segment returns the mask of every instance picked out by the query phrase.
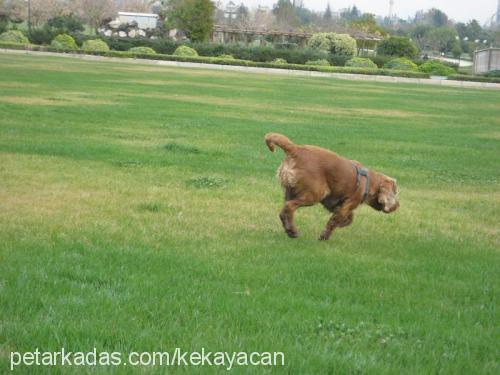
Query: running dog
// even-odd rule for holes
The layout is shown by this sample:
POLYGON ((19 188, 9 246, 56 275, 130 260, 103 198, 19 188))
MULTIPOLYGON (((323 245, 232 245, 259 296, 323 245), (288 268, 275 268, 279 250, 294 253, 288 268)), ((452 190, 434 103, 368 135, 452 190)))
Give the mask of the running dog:
POLYGON ((277 145, 285 152, 286 157, 278 169, 277 175, 285 193, 285 204, 279 215, 284 228, 289 237, 294 238, 298 236, 298 231, 294 221, 294 213, 299 207, 310 206, 320 203, 332 214, 324 230, 320 236, 319 240, 328 240, 335 229, 350 225, 353 220, 353 211, 362 204, 366 203, 374 209, 386 213, 391 213, 399 208, 398 195, 398 188, 394 179, 363 167, 361 163, 347 159, 327 149, 308 145, 296 145, 285 136, 277 133, 270 133, 265 136, 265 142, 272 153, 277 145))

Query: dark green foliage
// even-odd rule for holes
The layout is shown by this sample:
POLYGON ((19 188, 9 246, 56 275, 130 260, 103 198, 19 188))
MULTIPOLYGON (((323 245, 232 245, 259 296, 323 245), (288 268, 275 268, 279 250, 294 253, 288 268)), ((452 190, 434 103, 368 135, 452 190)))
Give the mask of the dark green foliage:
POLYGON ((215 6, 211 0, 170 0, 169 7, 167 13, 167 19, 174 25, 185 32, 189 39, 193 42, 202 42, 207 40, 213 28, 213 17, 215 6))
POLYGON ((368 58, 374 62, 379 68, 381 68, 388 62, 394 58, 392 56, 388 56, 380 55, 377 54, 376 56, 369 56, 368 58))
POLYGON ((421 65, 419 68, 420 71, 427 73, 431 75, 442 76, 450 76, 448 75, 456 74, 456 70, 438 61, 434 60, 429 60, 421 65))
POLYGON ((329 62, 331 65, 340 67, 345 66, 345 65, 348 60, 352 58, 352 56, 346 55, 333 55, 329 54, 327 58, 329 62))
POLYGON ((484 74, 485 77, 494 77, 492 78, 500 77, 500 70, 494 70, 484 74))
POLYGON ((8 30, 9 22, 8 17, 6 16, 0 15, 0 34, 8 30))
POLYGON ((43 27, 33 28, 32 29, 29 35, 29 39, 31 43, 35 44, 44 45, 50 44, 55 37, 60 34, 58 30, 48 27, 45 24, 43 27))
POLYGON ((52 18, 47 21, 47 27, 57 30, 61 33, 73 33, 80 32, 84 31, 84 25, 80 19, 73 15, 68 15, 64 16, 60 16, 52 18))
POLYGON ((412 58, 416 57, 418 54, 418 49, 412 41, 405 37, 390 36, 391 37, 380 42, 377 48, 377 54, 388 56, 392 56, 412 58))

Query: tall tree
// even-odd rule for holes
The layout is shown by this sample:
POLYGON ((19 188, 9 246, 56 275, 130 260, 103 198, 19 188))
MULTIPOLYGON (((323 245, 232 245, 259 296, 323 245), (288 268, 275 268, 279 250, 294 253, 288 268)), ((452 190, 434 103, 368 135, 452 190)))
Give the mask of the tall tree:
POLYGON ((290 0, 278 0, 278 2, 274 5, 273 12, 276 18, 276 21, 280 27, 289 28, 295 27, 299 24, 297 15, 295 11, 295 7, 290 0))
POLYGON ((74 4, 77 10, 79 16, 88 24, 94 28, 96 32, 98 28, 101 24, 103 20, 116 16, 117 10, 112 0, 76 0, 74 4))
POLYGON ((341 14, 341 18, 347 21, 351 22, 356 20, 360 18, 362 14, 358 8, 355 5, 351 8, 349 8, 342 12, 341 14))
POLYGON ((206 41, 212 31, 214 23, 214 18, 215 4, 210 0, 170 0, 168 4, 167 13, 167 17, 174 26, 184 31, 190 40, 197 42, 206 41))
POLYGON ((432 29, 428 32, 426 37, 427 41, 427 46, 436 51, 443 52, 447 52, 451 51, 456 43, 457 32, 454 28, 448 27, 441 27, 432 29))
POLYGON ((430 19, 432 25, 436 27, 443 27, 447 25, 448 21, 448 17, 445 13, 438 9, 434 8, 428 11, 430 19))
POLYGON ((330 7, 330 3, 327 3, 327 6, 323 16, 323 18, 326 22, 330 22, 332 19, 332 12, 330 7))
POLYGON ((150 12, 153 5, 154 1, 150 0, 115 0, 115 2, 117 9, 121 11, 136 12, 150 12))
MULTIPOLYGON (((36 26, 45 22, 49 19, 55 17, 69 14, 71 7, 71 0, 31 0, 29 4, 31 12, 31 23, 36 26)), ((9 17, 12 21, 26 21, 28 18, 28 3, 24 0, 11 0, 3 2, 3 10, 9 17)))

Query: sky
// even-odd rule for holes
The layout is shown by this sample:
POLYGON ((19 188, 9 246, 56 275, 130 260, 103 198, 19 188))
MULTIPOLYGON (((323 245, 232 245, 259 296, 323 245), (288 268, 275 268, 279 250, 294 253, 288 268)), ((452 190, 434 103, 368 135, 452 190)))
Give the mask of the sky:
MULTIPOLYGON (((482 24, 488 21, 495 12, 497 8, 498 0, 414 0, 394 0, 394 12, 401 18, 405 19, 409 16, 413 16, 417 10, 423 9, 426 10, 434 7, 442 10, 451 18, 457 21, 465 22, 471 19, 476 19, 482 24)), ((364 12, 380 15, 387 15, 389 12, 389 0, 303 0, 305 7, 311 9, 324 11, 328 2, 333 11, 355 5, 364 12)), ((277 2, 277 0, 231 0, 238 5, 241 1, 247 6, 251 8, 255 7, 260 4, 270 6, 277 2)))

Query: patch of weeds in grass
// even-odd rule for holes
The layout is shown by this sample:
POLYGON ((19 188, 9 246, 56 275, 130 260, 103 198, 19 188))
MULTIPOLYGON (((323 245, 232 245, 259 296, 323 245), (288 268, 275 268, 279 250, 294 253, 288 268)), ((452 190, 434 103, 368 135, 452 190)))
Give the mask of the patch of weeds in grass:
POLYGON ((187 180, 185 184, 189 187, 200 188, 198 189, 209 188, 220 188, 225 186, 227 182, 228 181, 224 179, 219 177, 201 176, 187 180))
POLYGON ((178 153, 193 154, 200 154, 201 152, 202 151, 198 148, 193 146, 177 144, 175 143, 167 143, 164 147, 164 149, 170 152, 178 153))
POLYGON ((139 211, 143 211, 152 213, 165 212, 173 212, 177 211, 177 209, 169 204, 165 204, 161 202, 142 202, 144 203, 140 203, 137 207, 139 211))
POLYGON ((145 202, 138 205, 138 209, 141 211, 145 211, 154 213, 162 211, 164 207, 163 206, 161 203, 157 202, 145 202))
POLYGON ((381 345, 387 344, 390 342, 408 338, 408 336, 402 329, 389 329, 388 327, 380 326, 371 326, 361 321, 358 325, 353 326, 349 326, 343 323, 334 323, 333 321, 325 322, 321 320, 316 328, 318 335, 331 339, 339 343, 353 343, 363 341, 377 343, 381 345))

